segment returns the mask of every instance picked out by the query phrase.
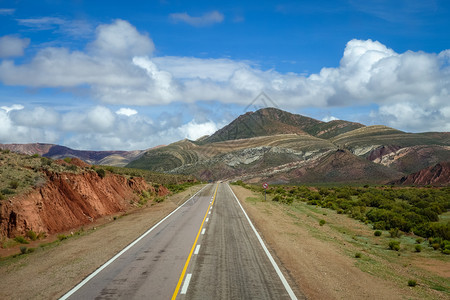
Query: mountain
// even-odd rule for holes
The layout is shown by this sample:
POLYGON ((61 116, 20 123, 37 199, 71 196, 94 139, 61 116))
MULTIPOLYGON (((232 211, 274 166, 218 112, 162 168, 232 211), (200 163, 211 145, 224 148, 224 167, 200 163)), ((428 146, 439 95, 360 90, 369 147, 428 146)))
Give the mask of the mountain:
POLYGON ((275 108, 266 108, 253 112, 248 112, 240 116, 229 124, 218 131, 209 137, 202 140, 202 144, 241 139, 278 134, 308 134, 317 137, 324 138, 328 138, 365 126, 361 124, 344 121, 332 121, 327 123, 303 116, 289 113, 275 108))
POLYGON ((30 144, 0 144, 0 149, 13 151, 14 152, 31 155, 34 154, 38 154, 42 156, 54 159, 61 159, 68 157, 78 158, 90 164, 101 164, 115 166, 124 166, 133 160, 134 160, 144 154, 145 150, 127 151, 97 151, 75 150, 67 147, 51 144, 34 143, 30 144))
POLYGON ((129 163, 128 167, 140 168, 169 173, 192 174, 204 180, 242 179, 250 182, 295 183, 344 183, 348 182, 365 183, 387 183, 440 162, 450 161, 450 133, 408 133, 381 125, 367 126, 357 123, 340 120, 325 122, 273 108, 267 108, 244 114, 210 136, 194 141, 184 140, 156 149, 147 151, 139 158, 129 163))
POLYGON ((423 169, 418 172, 403 177, 399 180, 392 182, 392 184, 411 185, 448 185, 450 177, 450 161, 446 162, 439 163, 433 166, 423 169))

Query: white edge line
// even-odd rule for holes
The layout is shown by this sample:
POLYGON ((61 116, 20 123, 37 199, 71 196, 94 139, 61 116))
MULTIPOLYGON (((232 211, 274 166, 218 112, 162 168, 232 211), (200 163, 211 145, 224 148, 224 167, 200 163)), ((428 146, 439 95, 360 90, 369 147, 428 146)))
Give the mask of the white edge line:
POLYGON ((199 253, 200 247, 202 245, 198 244, 195 249, 194 254, 197 255, 199 253))
POLYGON ((165 217, 139 237, 118 253, 104 264, 97 269, 77 285, 61 297, 60 300, 65 300, 69 298, 73 294, 99 273, 124 253, 132 247, 152 231, 167 219, 179 209, 187 203, 205 188, 208 185, 205 185, 202 189, 197 192, 191 197, 165 217))
POLYGON ((283 284, 291 299, 297 299, 297 298, 283 274, 277 264, 268 250, 259 234, 242 206, 231 188, 227 182, 227 185, 232 193, 235 199, 239 205, 247 219, 250 225, 257 237, 262 247, 269 259, 283 284))
POLYGON ((188 273, 190 274, 187 274, 183 285, 181 290, 180 294, 186 294, 190 281, 192 274, 188 273))

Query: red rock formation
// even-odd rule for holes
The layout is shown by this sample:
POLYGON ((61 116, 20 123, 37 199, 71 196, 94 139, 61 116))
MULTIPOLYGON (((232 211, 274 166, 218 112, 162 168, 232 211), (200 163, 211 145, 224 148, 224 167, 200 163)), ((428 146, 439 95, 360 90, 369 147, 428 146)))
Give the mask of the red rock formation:
POLYGON ((397 181, 392 182, 393 184, 412 185, 441 185, 445 186, 450 184, 450 162, 443 162, 437 164, 434 166, 423 169, 420 171, 409 175, 404 177, 397 181))
POLYGON ((109 174, 102 179, 95 171, 86 171, 81 174, 59 173, 47 173, 47 183, 27 194, 15 197, 0 203, 0 236, 13 237, 17 235, 23 235, 29 230, 36 232, 54 233, 66 231, 90 223, 100 217, 113 214, 130 209, 139 198, 138 193, 146 190, 163 197, 170 192, 163 186, 159 186, 157 192, 153 186, 149 185, 141 178, 127 179, 121 175, 109 174))

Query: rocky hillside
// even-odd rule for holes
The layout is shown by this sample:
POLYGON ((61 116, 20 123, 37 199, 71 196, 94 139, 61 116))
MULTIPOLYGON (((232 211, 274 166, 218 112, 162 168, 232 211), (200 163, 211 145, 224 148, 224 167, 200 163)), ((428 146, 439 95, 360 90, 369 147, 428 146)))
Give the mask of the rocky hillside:
POLYGON ((78 159, 55 161, 44 157, 23 155, 1 151, 0 159, 0 237, 13 237, 19 235, 25 235, 29 230, 38 233, 56 233, 72 229, 92 222, 101 217, 126 211, 131 208, 139 206, 140 201, 150 199, 155 197, 168 195, 169 191, 162 185, 153 185, 138 177, 127 177, 111 173, 102 169, 95 169, 78 159))
POLYGON ((411 185, 448 185, 450 180, 450 162, 445 162, 439 163, 433 166, 423 169, 420 171, 403 177, 399 180, 392 182, 392 184, 411 185))
POLYGON ((192 174, 204 180, 240 179, 254 182, 307 183, 341 182, 360 182, 384 184, 438 163, 450 160, 450 133, 408 133, 384 126, 366 126, 356 123, 339 120, 324 122, 272 108, 267 108, 242 115, 209 137, 203 137, 197 141, 183 140, 167 146, 145 152, 141 157, 132 162, 127 166, 163 172, 183 174, 192 174))

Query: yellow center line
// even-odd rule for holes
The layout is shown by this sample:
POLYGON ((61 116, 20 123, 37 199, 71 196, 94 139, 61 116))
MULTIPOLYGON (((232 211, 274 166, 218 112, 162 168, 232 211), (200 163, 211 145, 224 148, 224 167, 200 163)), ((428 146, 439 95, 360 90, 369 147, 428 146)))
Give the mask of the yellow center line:
POLYGON ((218 183, 216 189, 214 193, 213 200, 208 207, 208 208, 202 222, 194 242, 188 257, 181 274, 178 283, 171 299, 174 300, 177 296, 182 283, 188 266, 193 253, 195 248, 202 229, 206 218, 210 209, 210 208, 214 203, 216 196, 219 184, 218 183))

